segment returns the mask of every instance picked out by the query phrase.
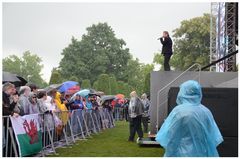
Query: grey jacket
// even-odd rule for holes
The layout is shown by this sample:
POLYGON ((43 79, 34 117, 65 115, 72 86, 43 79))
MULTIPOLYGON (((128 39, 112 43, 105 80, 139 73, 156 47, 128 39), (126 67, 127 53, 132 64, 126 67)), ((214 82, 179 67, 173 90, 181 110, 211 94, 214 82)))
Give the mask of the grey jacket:
POLYGON ((52 115, 53 114, 47 113, 46 113, 48 110, 49 112, 49 110, 44 100, 42 99, 38 99, 38 102, 37 102, 39 110, 41 114, 41 116, 44 116, 44 124, 46 127, 47 125, 50 130, 54 129, 54 119, 52 115), (44 114, 45 112, 46 114, 44 114))
POLYGON ((18 102, 20 106, 20 109, 22 109, 24 113, 24 115, 26 115, 30 114, 30 110, 31 104, 28 98, 29 97, 27 97, 23 94, 21 94, 18 102))
POLYGON ((144 106, 144 112, 143 117, 148 117, 149 115, 149 109, 151 105, 149 100, 146 98, 147 99, 142 99, 142 102, 144 106))
POLYGON ((44 99, 38 99, 37 102, 39 110, 39 113, 45 113, 47 110, 48 112, 48 110, 47 106, 43 100, 44 99))
POLYGON ((129 107, 128 112, 129 110, 129 116, 130 118, 134 118, 140 115, 143 115, 144 111, 144 106, 140 98, 136 97, 132 97, 130 100, 129 107))

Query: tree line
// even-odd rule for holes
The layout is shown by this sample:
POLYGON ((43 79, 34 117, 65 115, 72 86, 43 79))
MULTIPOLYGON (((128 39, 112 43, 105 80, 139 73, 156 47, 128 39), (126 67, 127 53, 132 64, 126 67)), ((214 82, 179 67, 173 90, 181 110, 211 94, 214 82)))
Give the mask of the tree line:
MULTIPOLYGON (((35 54, 32 54, 28 51, 24 53, 22 57, 19 57, 12 55, 3 59, 3 70, 18 74, 26 79, 28 74, 32 75, 32 82, 37 84, 41 87, 45 87, 47 85, 59 83, 68 80, 76 81, 80 83, 81 88, 92 88, 110 94, 122 93, 128 96, 132 90, 136 90, 139 94, 145 92, 149 94, 150 92, 150 74, 154 69, 155 64, 163 65, 163 58, 159 52, 155 53, 152 64, 145 64, 140 62, 138 58, 133 58, 129 50, 126 46, 126 42, 122 39, 117 38, 112 27, 105 23, 98 23, 86 28, 86 33, 79 39, 72 37, 70 44, 64 48, 61 54, 63 57, 60 62, 58 67, 52 69, 52 73, 49 81, 47 84, 41 77, 41 71, 43 67, 41 58, 35 54)), ((173 31, 174 49, 174 54, 172 58, 171 63, 175 70, 184 70, 196 62, 205 65, 209 63, 210 21, 210 14, 205 14, 202 16, 182 21, 180 27, 173 31)))

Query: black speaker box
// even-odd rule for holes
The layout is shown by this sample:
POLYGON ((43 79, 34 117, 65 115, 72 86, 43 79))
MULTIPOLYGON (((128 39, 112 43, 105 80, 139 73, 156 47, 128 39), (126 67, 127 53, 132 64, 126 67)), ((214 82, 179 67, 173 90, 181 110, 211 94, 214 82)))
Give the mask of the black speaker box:
MULTIPOLYGON (((202 88, 203 95, 202 104, 204 105, 211 111, 224 139, 224 142, 219 145, 218 148, 219 155, 223 157, 237 157, 238 155, 238 89, 236 88, 202 88)), ((168 97, 168 114, 170 113, 173 108, 177 105, 176 103, 176 99, 179 89, 179 88, 174 87, 169 90, 168 97)))

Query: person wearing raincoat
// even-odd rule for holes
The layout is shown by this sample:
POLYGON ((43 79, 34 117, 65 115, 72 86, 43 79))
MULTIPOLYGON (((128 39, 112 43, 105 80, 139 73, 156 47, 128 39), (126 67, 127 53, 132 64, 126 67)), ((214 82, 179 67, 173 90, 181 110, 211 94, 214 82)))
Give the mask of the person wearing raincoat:
POLYGON ((86 107, 88 112, 92 112, 92 106, 93 108, 92 103, 89 96, 86 96, 86 107))
POLYGON ((176 101, 178 105, 173 109, 167 118, 164 122, 156 136, 156 141, 165 148, 165 157, 215 157, 219 156, 218 152, 216 148, 222 141, 223 143, 223 138, 216 124, 212 114, 208 108, 201 104, 202 92, 200 84, 195 81, 192 80, 185 82, 180 86, 180 90, 177 97, 176 101))
POLYGON ((68 120, 68 110, 64 103, 61 102, 61 94, 58 92, 56 92, 54 98, 57 108, 61 111, 60 118, 63 123, 63 125, 66 125, 68 120))
POLYGON ((92 110, 93 107, 89 96, 88 94, 85 98, 86 100, 86 107, 85 118, 87 122, 87 125, 89 129, 93 129, 94 126, 93 125, 92 120, 91 122, 92 110))

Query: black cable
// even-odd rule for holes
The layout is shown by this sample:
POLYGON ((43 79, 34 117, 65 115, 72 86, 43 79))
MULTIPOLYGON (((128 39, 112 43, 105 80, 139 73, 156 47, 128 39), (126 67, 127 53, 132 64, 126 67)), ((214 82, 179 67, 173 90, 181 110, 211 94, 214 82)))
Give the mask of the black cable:
POLYGON ((201 70, 202 71, 208 68, 213 65, 214 65, 219 62, 228 58, 231 56, 232 56, 238 53, 238 50, 235 51, 219 59, 218 60, 211 63, 206 66, 202 67, 201 70))

